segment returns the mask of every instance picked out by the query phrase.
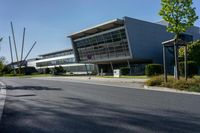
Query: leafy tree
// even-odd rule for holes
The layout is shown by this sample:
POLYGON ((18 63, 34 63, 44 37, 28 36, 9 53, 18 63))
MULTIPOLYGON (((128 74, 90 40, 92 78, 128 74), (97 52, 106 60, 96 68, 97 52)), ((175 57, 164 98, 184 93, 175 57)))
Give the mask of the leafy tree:
POLYGON ((5 59, 4 57, 0 57, 0 75, 4 74, 2 73, 3 71, 5 59))
MULTIPOLYGON (((193 61, 195 61, 200 67, 200 40, 198 40, 194 42, 189 44, 188 47, 188 60, 193 61)), ((182 60, 184 59, 184 48, 180 48, 179 50, 179 54, 182 60)))
MULTIPOLYGON (((187 28, 188 29, 195 24, 194 23, 198 18, 195 11, 196 8, 192 7, 193 1, 191 0, 161 0, 161 3, 162 7, 159 13, 159 14, 165 21, 169 23, 167 27, 167 31, 175 34, 175 44, 177 44, 177 42, 179 39, 179 35, 182 33, 186 32, 187 28)), ((174 53, 175 57, 176 79, 179 79, 179 72, 178 49, 177 45, 174 45, 175 50, 174 53)))
POLYGON ((1 61, 4 65, 6 61, 6 58, 3 56, 0 57, 0 63, 1 61))
POLYGON ((184 33, 187 29, 194 25, 194 23, 198 18, 195 11, 196 8, 192 7, 193 1, 191 0, 161 0, 161 3, 162 7, 159 13, 160 17, 161 15, 163 19, 169 23, 168 28, 167 26, 167 31, 175 34, 175 38, 178 39, 180 33, 184 33))
POLYGON ((3 39, 4 38, 0 38, 0 43, 3 39))
POLYGON ((2 60, 0 60, 0 75, 4 74, 2 73, 4 68, 4 64, 2 60))

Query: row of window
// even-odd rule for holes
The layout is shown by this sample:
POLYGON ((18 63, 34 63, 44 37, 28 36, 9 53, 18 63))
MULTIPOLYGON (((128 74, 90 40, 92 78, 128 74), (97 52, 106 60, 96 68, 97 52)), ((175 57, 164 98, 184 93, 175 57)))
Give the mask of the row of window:
POLYGON ((75 62, 75 58, 64 58, 66 59, 52 60, 53 61, 40 62, 36 63, 36 66, 39 67, 49 66, 60 65, 68 64, 73 63, 75 62))
POLYGON ((58 54, 46 55, 42 57, 44 58, 50 58, 63 56, 68 55, 74 54, 73 51, 66 51, 68 52, 56 53, 58 54))
POLYGON ((83 72, 90 71, 94 71, 95 67, 94 69, 94 65, 90 64, 85 65, 87 66, 83 65, 79 66, 68 66, 63 68, 66 70, 72 72, 83 72))
POLYGON ((105 43, 107 43, 119 41, 122 39, 126 39, 125 29, 120 29, 122 30, 119 30, 107 33, 101 35, 97 35, 97 36, 81 40, 75 42, 76 47, 78 48, 87 46, 100 44, 105 43))
POLYGON ((128 44, 125 33, 125 31, 126 30, 123 29, 119 30, 108 33, 98 36, 86 39, 79 41, 79 43, 81 42, 81 46, 80 43, 77 47, 78 55, 80 61, 95 60, 102 60, 112 58, 123 57, 130 56, 130 54, 128 44), (87 44, 89 40, 95 40, 96 37, 96 43, 91 43, 87 44), (86 43, 86 44, 82 44, 84 43, 82 42, 86 43), (83 41, 86 40, 87 40, 87 41, 83 41))
POLYGON ((84 48, 80 48, 78 49, 79 57, 81 61, 92 60, 106 59, 120 57, 130 56, 129 52, 129 48, 128 47, 127 42, 122 43, 122 42, 116 42, 111 45, 107 44, 101 44, 96 46, 92 46, 84 48))

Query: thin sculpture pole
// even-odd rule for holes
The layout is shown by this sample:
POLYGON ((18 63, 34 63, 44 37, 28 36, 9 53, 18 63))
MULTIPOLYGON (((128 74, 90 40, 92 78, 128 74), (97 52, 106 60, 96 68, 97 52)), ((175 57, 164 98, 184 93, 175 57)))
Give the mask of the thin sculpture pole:
MULTIPOLYGON (((11 39, 9 35, 9 42, 10 48, 11 60, 12 66, 13 64, 13 55, 12 50, 11 39)), ((14 70, 14 65, 13 68, 14 70)))
POLYGON ((25 37, 25 29, 24 27, 23 34, 22 46, 21 53, 21 62, 23 58, 24 43, 25 37))
POLYGON ((25 61, 34 47, 36 43, 36 41, 35 41, 31 48, 22 62, 21 65, 23 65, 25 61))
POLYGON ((18 55, 17 50, 15 38, 13 26, 12 21, 11 23, 11 28, 12 32, 13 40, 14 43, 16 56, 17 62, 20 61, 18 59, 18 55))

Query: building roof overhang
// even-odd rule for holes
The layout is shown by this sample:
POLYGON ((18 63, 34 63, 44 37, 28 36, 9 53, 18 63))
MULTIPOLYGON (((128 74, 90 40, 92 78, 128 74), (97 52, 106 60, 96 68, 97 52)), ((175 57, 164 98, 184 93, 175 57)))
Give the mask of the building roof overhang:
POLYGON ((44 54, 39 55, 39 57, 44 56, 46 56, 60 53, 73 51, 73 49, 66 49, 58 51, 57 51, 44 54))
POLYGON ((177 39, 173 39, 169 40, 162 42, 162 46, 163 45, 166 47, 173 47, 174 45, 181 46, 186 46, 188 42, 186 41, 184 41, 180 39, 176 40, 177 39))
POLYGON ((113 19, 115 20, 108 21, 104 23, 98 25, 85 29, 82 30, 78 32, 76 32, 68 36, 69 38, 76 39, 90 35, 103 31, 114 28, 121 26, 125 25, 124 24, 124 20, 120 19, 113 19))

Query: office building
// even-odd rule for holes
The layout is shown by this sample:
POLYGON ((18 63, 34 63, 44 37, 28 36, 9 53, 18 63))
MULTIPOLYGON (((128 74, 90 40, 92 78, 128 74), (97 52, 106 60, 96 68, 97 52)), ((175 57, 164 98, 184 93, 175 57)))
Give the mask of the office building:
POLYGON ((66 50, 57 51, 40 55, 39 54, 39 58, 36 58, 27 60, 27 66, 31 66, 36 68, 39 71, 43 71, 47 68, 52 68, 61 66, 68 72, 70 72, 76 74, 83 74, 92 73, 95 69, 94 65, 93 64, 77 63, 75 61, 73 49, 64 49, 66 50))
MULTIPOLYGON (((113 69, 118 69, 121 67, 128 67, 131 69, 131 73, 134 74, 144 73, 145 64, 152 63, 156 63, 163 64, 162 49, 162 42, 173 38, 173 34, 166 32, 166 23, 162 22, 156 23, 149 22, 127 17, 125 17, 121 19, 115 19, 80 31, 72 34, 68 36, 71 40, 72 44, 75 54, 75 58, 77 62, 84 63, 93 63, 97 65, 98 71, 102 70, 106 73, 113 73, 113 69)), ((195 40, 200 38, 199 27, 193 27, 186 32, 186 33, 193 36, 194 41, 195 40)))

